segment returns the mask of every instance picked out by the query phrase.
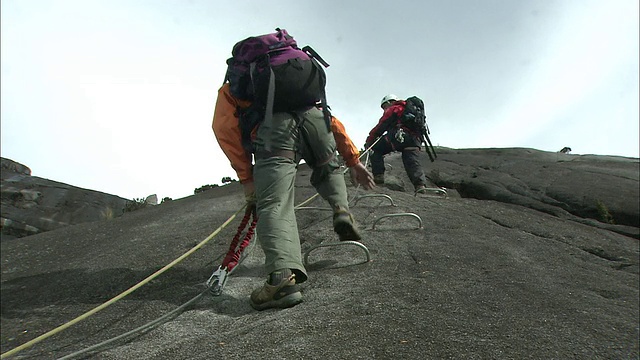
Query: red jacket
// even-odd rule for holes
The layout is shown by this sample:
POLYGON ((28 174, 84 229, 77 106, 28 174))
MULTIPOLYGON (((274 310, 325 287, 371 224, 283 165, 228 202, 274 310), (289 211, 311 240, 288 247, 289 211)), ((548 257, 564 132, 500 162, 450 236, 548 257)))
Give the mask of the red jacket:
POLYGON ((402 100, 399 100, 385 110, 377 125, 369 132, 369 135, 366 140, 365 144, 369 145, 373 143, 375 139, 383 135, 385 131, 388 131, 395 127, 399 126, 399 122, 406 105, 406 101, 402 100))

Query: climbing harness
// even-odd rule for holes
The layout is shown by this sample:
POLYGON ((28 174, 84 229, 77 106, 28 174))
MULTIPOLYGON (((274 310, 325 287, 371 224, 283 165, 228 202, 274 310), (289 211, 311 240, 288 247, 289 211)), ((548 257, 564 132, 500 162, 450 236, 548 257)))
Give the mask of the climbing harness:
POLYGON ((229 247, 229 249, 222 263, 213 273, 206 283, 211 293, 215 296, 220 296, 228 277, 237 265, 238 265, 244 250, 249 244, 254 234, 257 221, 256 207, 254 203, 252 206, 247 206, 244 217, 240 224, 234 237, 229 247), (239 246, 240 237, 251 219, 252 219, 251 223, 242 241, 239 246))

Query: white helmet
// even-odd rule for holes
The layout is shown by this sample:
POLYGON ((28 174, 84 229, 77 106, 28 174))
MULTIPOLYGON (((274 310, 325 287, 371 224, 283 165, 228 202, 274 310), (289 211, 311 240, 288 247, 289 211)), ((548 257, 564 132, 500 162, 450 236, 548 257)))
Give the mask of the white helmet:
POLYGON ((381 103, 380 102, 381 107, 386 103, 392 101, 398 101, 399 99, 399 97, 393 94, 390 94, 382 98, 381 103))

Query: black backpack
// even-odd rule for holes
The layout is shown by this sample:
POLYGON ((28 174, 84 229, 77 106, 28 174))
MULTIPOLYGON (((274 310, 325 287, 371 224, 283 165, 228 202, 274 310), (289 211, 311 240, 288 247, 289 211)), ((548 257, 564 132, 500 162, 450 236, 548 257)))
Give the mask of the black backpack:
POLYGON ((327 127, 330 128, 330 115, 326 101, 325 89, 326 77, 321 64, 325 67, 329 66, 309 45, 299 49, 295 40, 286 30, 277 28, 275 33, 250 37, 234 45, 232 52, 232 57, 227 60, 228 67, 224 82, 229 82, 231 94, 239 99, 253 101, 249 109, 238 109, 243 146, 250 151, 250 135, 253 128, 260 122, 272 116, 273 112, 295 111, 321 103, 327 127))
POLYGON ((406 99, 406 103, 405 108, 400 118, 400 123, 405 127, 414 133, 419 134, 427 146, 425 147, 426 151, 429 156, 431 161, 434 162, 437 155, 429 137, 430 132, 427 124, 424 103, 421 99, 416 96, 413 96, 406 99))
POLYGON ((403 112, 400 119, 400 122, 411 131, 422 134, 427 128, 425 110, 424 106, 424 102, 419 98, 414 95, 406 100, 406 104, 403 112))

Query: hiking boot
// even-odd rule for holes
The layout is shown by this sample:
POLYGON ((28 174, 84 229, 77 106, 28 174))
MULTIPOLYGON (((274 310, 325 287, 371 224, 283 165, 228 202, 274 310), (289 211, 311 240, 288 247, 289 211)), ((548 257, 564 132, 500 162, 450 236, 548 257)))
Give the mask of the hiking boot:
POLYGON ((384 184, 384 174, 378 174, 374 175, 374 182, 379 185, 384 184))
POLYGON ((270 274, 269 280, 264 284, 262 288, 253 291, 250 298, 250 305, 256 310, 262 310, 270 308, 288 308, 296 305, 302 302, 302 295, 295 280, 295 276, 290 269, 283 269, 270 274))
POLYGON ((334 230, 339 236, 340 241, 357 241, 361 240, 361 236, 359 232, 352 216, 347 210, 339 209, 334 213, 333 218, 333 222, 334 230))

